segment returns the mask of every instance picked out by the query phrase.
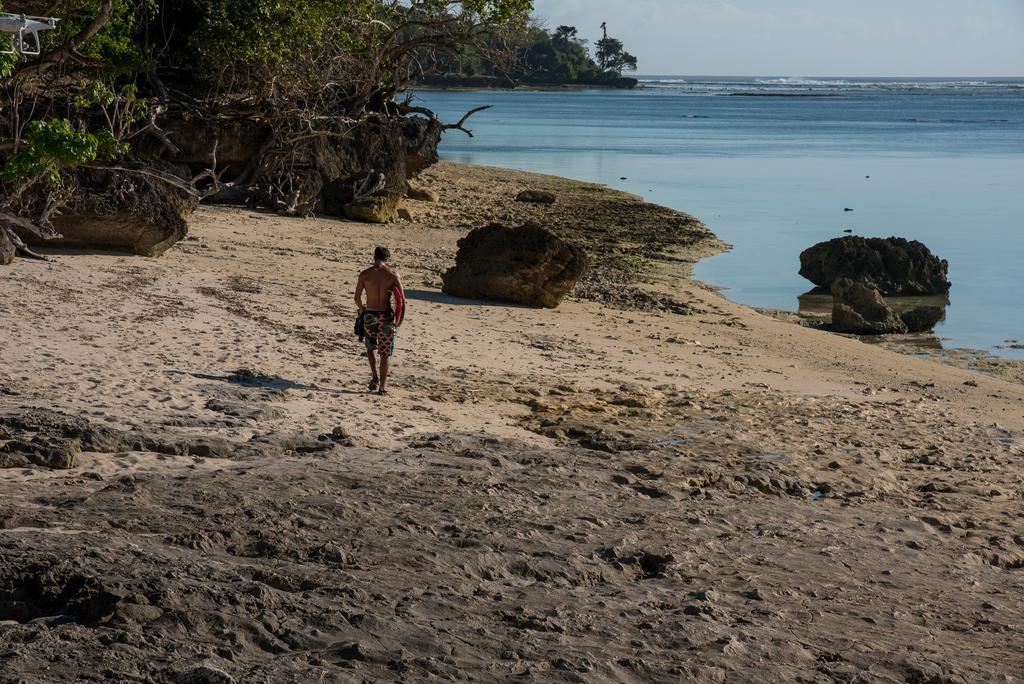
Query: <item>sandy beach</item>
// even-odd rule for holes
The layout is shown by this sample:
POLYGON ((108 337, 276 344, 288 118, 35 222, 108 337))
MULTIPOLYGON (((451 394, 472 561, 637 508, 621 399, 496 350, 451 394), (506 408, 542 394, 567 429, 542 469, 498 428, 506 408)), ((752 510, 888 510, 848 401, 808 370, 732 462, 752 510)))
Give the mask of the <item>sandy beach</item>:
POLYGON ((20 260, 0 273, 0 443, 71 421, 110 449, 78 453, 72 469, 52 470, 0 457, 0 590, 0 682, 175 681, 198 665, 216 668, 240 682, 318 682, 379 680, 945 682, 1018 681, 1024 669, 1024 385, 796 325, 739 305, 689 277, 689 264, 724 247, 698 220, 603 187, 518 172, 441 163, 422 176, 441 202, 406 201, 414 221, 372 226, 339 220, 291 218, 227 207, 202 207, 190 220, 190 236, 158 260, 93 252, 54 252, 51 263, 20 260), (598 257, 574 296, 553 310, 458 299, 442 294, 440 273, 453 262, 458 238, 491 220, 515 225, 532 219, 584 244, 598 257), (364 392, 369 372, 352 329, 354 280, 378 244, 390 246, 410 297, 386 399, 364 392), (551 189, 560 199, 552 206, 516 203, 517 191, 551 189))

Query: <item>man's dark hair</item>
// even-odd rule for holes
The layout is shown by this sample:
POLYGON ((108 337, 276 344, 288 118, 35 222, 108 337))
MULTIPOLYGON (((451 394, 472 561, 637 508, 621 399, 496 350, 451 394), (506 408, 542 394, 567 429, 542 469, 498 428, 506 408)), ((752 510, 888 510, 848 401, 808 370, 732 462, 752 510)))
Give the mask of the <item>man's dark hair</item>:
POLYGON ((390 250, 385 247, 379 246, 375 248, 374 255, 374 261, 382 262, 390 260, 391 256, 390 250))

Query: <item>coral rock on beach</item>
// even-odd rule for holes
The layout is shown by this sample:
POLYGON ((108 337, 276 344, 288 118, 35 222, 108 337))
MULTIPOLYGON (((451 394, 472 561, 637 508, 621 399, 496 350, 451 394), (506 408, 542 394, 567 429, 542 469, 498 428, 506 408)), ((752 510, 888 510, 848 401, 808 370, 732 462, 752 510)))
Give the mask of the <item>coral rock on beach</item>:
POLYGON ((583 248, 559 238, 543 227, 530 222, 515 229, 494 223, 474 230, 458 242, 457 264, 443 275, 444 291, 455 296, 478 299, 496 299, 531 305, 553 308, 572 290, 587 268, 589 261, 583 248))
MULTIPOLYGON (((53 240, 42 240, 26 231, 19 231, 19 236, 30 245, 38 245, 123 250, 150 257, 159 256, 187 235, 188 227, 186 218, 197 206, 198 202, 160 181, 129 173, 80 170, 76 174, 78 189, 73 202, 52 219, 52 225, 63 237, 53 240)), ((175 170, 171 164, 167 170, 175 170)))
POLYGON ((799 274, 814 283, 817 287, 827 289, 838 279, 845 278, 862 282, 878 290, 885 296, 932 295, 948 293, 951 285, 947 277, 948 262, 936 256, 923 243, 895 237, 885 238, 867 238, 856 236, 846 236, 819 243, 801 253, 799 274))
POLYGON ((398 193, 388 191, 386 175, 375 172, 371 172, 338 178, 324 185, 320 192, 320 208, 323 213, 336 216, 343 216, 351 220, 373 223, 387 223, 396 220, 401 197, 398 193), (357 199, 357 188, 361 188, 360 192, 368 192, 369 196, 358 195, 363 199, 357 199))
POLYGON ((540 204, 554 204, 557 198, 555 194, 549 191, 539 190, 524 190, 517 195, 516 200, 520 202, 540 204))
POLYGON ((406 197, 415 200, 436 203, 440 200, 439 196, 437 192, 428 188, 419 185, 411 181, 407 181, 406 197))
POLYGON ((382 194, 374 196, 362 201, 349 203, 344 206, 344 215, 351 220, 372 223, 388 223, 394 221, 398 216, 398 207, 399 199, 396 195, 382 194))

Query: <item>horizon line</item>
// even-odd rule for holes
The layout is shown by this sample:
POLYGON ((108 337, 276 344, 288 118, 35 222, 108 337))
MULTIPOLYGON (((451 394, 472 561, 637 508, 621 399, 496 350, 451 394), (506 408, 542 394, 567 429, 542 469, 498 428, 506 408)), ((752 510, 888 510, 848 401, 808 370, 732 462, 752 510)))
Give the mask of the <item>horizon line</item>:
POLYGON ((927 79, 937 79, 941 78, 954 79, 1011 79, 1024 80, 1024 75, 934 75, 930 76, 918 75, 879 75, 875 74, 859 75, 841 75, 837 74, 823 75, 762 74, 725 74, 693 73, 689 74, 679 73, 647 73, 633 72, 631 77, 652 76, 696 77, 731 78, 787 78, 802 79, 853 78, 927 79))

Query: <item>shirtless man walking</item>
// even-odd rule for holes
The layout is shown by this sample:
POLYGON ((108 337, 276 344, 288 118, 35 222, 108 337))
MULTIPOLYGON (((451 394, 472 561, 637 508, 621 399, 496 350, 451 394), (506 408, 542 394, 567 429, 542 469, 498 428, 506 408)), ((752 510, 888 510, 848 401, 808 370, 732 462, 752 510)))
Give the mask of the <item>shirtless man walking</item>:
POLYGON ((367 353, 372 375, 369 387, 370 392, 375 390, 381 395, 386 394, 386 384, 389 368, 389 359, 393 355, 395 339, 401 319, 396 320, 396 310, 391 307, 391 298, 394 294, 399 316, 404 302, 404 293, 399 275, 389 266, 390 252, 386 247, 376 247, 374 254, 374 265, 359 274, 354 298, 363 323, 367 353), (376 358, 379 354, 379 372, 376 358), (365 306, 362 300, 365 292, 365 306))

